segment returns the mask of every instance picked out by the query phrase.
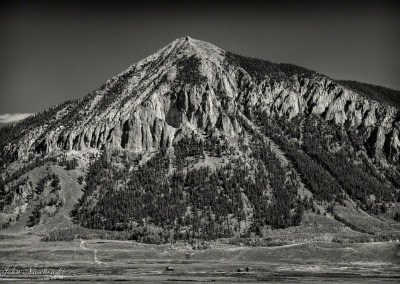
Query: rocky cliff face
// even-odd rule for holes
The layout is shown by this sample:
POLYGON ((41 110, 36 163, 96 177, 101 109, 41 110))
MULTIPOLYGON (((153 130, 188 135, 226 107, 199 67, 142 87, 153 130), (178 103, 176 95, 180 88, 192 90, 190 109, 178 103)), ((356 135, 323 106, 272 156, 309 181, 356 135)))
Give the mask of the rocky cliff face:
POLYGON ((186 37, 177 40, 107 81, 103 86, 79 100, 63 103, 0 132, 0 165, 4 171, 0 173, 0 225, 4 227, 41 230, 74 223, 88 228, 114 230, 125 230, 150 224, 166 231, 166 225, 178 232, 177 237, 224 237, 254 234, 263 236, 271 229, 281 229, 301 224, 303 213, 324 215, 326 220, 336 218, 344 226, 355 228, 363 233, 368 232, 371 220, 380 224, 375 232, 380 239, 383 231, 398 214, 400 165, 400 111, 395 105, 372 100, 365 94, 356 92, 325 76, 294 65, 274 63, 233 54, 208 43, 186 37), (385 223, 367 214, 380 214, 385 223))
POLYGON ((277 84, 268 82, 267 80, 259 85, 252 84, 251 78, 242 79, 242 84, 250 86, 242 97, 243 100, 248 100, 250 108, 259 108, 271 114, 281 117, 293 118, 298 115, 313 115, 333 122, 338 125, 362 129, 366 132, 373 149, 373 155, 381 159, 386 158, 391 162, 398 163, 400 146, 399 142, 400 111, 394 107, 382 104, 375 101, 369 100, 358 94, 338 84, 329 78, 318 75, 311 78, 305 78, 301 76, 294 76, 287 82, 282 82, 277 84))
POLYGON ((42 122, 37 126, 24 130, 20 139, 14 140, 2 149, 3 155, 15 153, 20 159, 32 152, 49 152, 61 150, 74 150, 83 151, 89 148, 102 149, 106 147, 129 149, 136 152, 146 151, 171 146, 177 132, 193 131, 201 133, 211 131, 219 131, 230 137, 241 135, 241 127, 236 118, 237 113, 249 113, 259 110, 265 111, 271 115, 290 119, 298 115, 316 115, 340 125, 347 125, 367 132, 372 155, 393 163, 399 163, 400 147, 400 112, 394 107, 370 100, 317 73, 301 73, 285 75, 284 80, 278 80, 268 73, 255 77, 244 67, 227 61, 227 53, 214 45, 187 37, 176 40, 147 58, 131 66, 127 70, 107 81, 102 87, 78 101, 69 102, 58 108, 49 120, 42 122))

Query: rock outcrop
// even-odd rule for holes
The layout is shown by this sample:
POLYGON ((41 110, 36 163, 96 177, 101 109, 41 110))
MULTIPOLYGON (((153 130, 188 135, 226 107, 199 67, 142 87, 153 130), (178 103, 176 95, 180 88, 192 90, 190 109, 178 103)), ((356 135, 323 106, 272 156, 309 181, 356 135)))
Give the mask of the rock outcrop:
POLYGON ((56 111, 50 120, 42 121, 39 126, 26 129, 18 140, 14 140, 2 149, 2 154, 15 154, 20 158, 25 157, 31 152, 50 152, 60 150, 83 150, 87 148, 95 148, 102 149, 106 147, 129 149, 136 152, 146 151, 171 146, 176 132, 180 129, 202 132, 217 129, 229 137, 240 135, 241 127, 235 117, 237 112, 243 113, 262 110, 270 114, 290 119, 300 114, 320 116, 339 125, 345 125, 368 132, 372 155, 395 163, 399 163, 400 149, 400 111, 394 107, 370 100, 350 90, 327 77, 320 74, 295 74, 280 81, 265 73, 261 80, 253 78, 244 68, 229 63, 226 59, 226 52, 209 43, 186 37, 178 39, 109 80, 100 88, 82 99, 66 103, 56 111), (194 72, 197 77, 184 79, 182 84, 182 72, 181 68, 188 68, 194 72), (195 84, 189 82, 195 79, 195 84))

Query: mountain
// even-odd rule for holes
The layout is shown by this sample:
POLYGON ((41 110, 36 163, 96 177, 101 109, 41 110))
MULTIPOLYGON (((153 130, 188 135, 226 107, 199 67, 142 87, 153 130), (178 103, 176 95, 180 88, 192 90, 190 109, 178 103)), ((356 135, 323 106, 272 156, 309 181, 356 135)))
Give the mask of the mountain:
POLYGON ((400 127, 399 92, 381 87, 349 81, 339 81, 295 65, 274 63, 227 52, 209 43, 187 37, 176 40, 152 55, 131 66, 82 99, 66 102, 30 117, 15 125, 0 129, 0 152, 2 172, 0 183, 0 215, 5 233, 31 232, 45 234, 44 240, 68 239, 79 234, 97 235, 112 231, 109 236, 157 243, 178 240, 263 237, 264 241, 273 236, 276 242, 292 241, 296 238, 311 240, 355 241, 396 239, 400 234, 400 127))

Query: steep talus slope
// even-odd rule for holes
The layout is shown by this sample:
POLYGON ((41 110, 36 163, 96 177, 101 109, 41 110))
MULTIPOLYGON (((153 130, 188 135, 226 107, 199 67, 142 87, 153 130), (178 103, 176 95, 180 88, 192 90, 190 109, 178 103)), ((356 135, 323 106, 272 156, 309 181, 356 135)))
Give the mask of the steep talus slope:
MULTIPOLYGON (((25 194, 25 198, 16 198, 15 188, 28 186, 28 181, 22 180, 20 176, 29 172, 37 165, 52 165, 60 163, 68 168, 77 167, 86 172, 83 194, 72 213, 74 223, 94 229, 121 230, 150 226, 161 227, 166 231, 175 230, 176 238, 264 235, 271 229, 280 229, 300 225, 303 214, 323 214, 330 223, 354 229, 351 233, 355 236, 357 231, 374 234, 379 231, 365 232, 361 230, 362 224, 355 224, 350 215, 381 214, 386 221, 394 216, 398 209, 400 157, 400 111, 392 99, 372 100, 372 96, 347 82, 335 81, 321 74, 291 64, 278 64, 233 54, 208 43, 187 37, 176 40, 152 55, 131 66, 82 99, 61 104, 11 127, 3 128, 0 133, 2 176, 5 184, 2 205, 4 215, 11 223, 16 221, 17 211, 25 211, 32 198, 25 194), (80 161, 72 167, 71 157, 80 161), (343 169, 354 175, 354 179, 346 175, 343 169), (198 166, 212 163, 213 167, 198 166)), ((36 198, 51 202, 38 191, 36 198)), ((377 228, 387 228, 377 221, 377 228)))

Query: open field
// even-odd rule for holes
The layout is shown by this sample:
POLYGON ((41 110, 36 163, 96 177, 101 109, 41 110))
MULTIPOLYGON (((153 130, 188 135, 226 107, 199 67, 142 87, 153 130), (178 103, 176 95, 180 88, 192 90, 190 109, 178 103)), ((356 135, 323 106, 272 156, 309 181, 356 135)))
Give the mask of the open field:
POLYGON ((37 236, 26 236, 24 237, 5 237, 0 242, 0 267, 2 271, 0 281, 18 280, 37 281, 46 279, 90 281, 103 280, 132 280, 154 282, 166 281, 241 282, 245 283, 263 281, 308 282, 312 281, 357 282, 368 281, 369 283, 387 281, 395 283, 400 281, 400 243, 382 243, 344 244, 319 242, 275 247, 244 247, 219 244, 205 250, 193 250, 184 244, 162 245, 151 245, 127 241, 93 240, 77 240, 70 242, 41 242, 37 236), (28 271, 42 271, 47 267, 46 275, 33 275, 28 271), (53 276, 48 274, 52 271, 59 271, 60 267, 63 272, 53 276), (17 272, 13 276, 11 272, 14 267, 17 272), (171 267, 171 271, 166 271, 166 267, 171 267))

